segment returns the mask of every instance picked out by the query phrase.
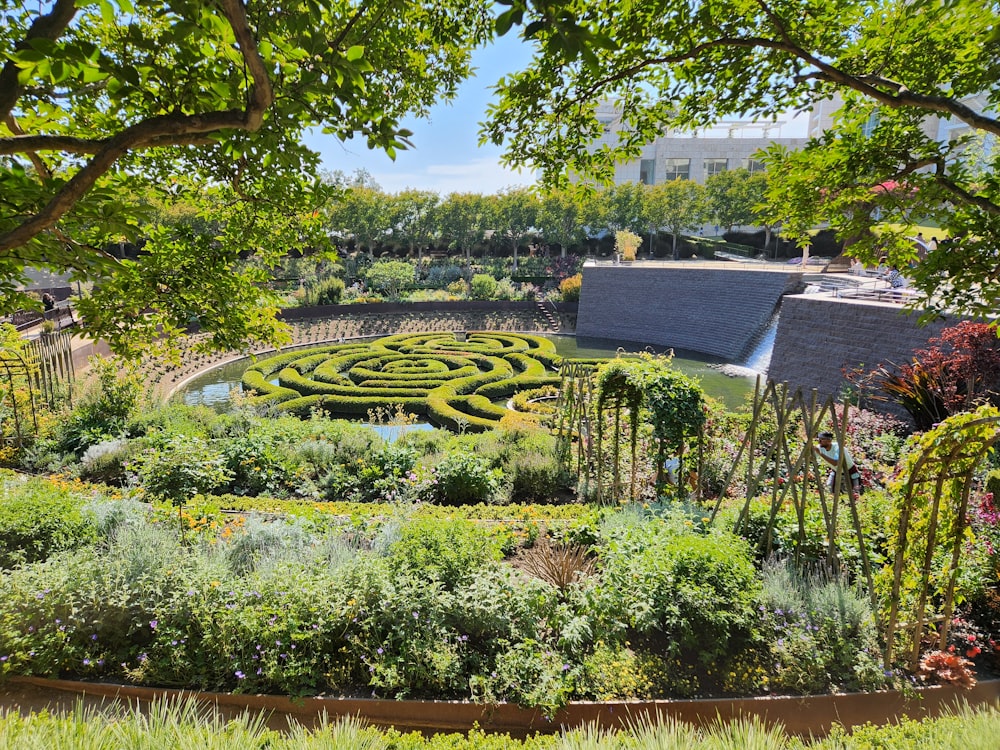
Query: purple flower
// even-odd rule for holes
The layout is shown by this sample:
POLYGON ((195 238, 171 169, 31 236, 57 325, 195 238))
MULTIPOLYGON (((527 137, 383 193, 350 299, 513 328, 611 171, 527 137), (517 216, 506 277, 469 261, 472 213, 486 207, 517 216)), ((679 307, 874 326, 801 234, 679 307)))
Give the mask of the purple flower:
POLYGON ((84 666, 88 666, 91 664, 91 660, 89 658, 85 658, 81 661, 84 666))
POLYGON ((96 641, 98 639, 98 635, 95 633, 91 635, 91 639, 92 641, 96 641))
POLYGON ((152 630, 156 629, 158 625, 158 620, 153 620, 149 621, 149 625, 152 630))
POLYGON ((382 648, 380 646, 377 650, 377 654, 382 655, 384 652, 382 648))
POLYGON ((236 678, 240 680, 244 679, 246 675, 241 671, 237 669, 234 673, 236 678))

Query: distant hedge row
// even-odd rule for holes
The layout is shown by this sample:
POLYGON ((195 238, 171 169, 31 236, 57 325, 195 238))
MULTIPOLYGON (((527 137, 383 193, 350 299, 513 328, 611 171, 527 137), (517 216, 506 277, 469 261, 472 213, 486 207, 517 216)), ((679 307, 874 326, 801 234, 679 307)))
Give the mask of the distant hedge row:
POLYGON ((409 413, 424 416, 441 426, 474 430, 493 429, 509 411, 493 402, 521 391, 560 383, 556 370, 562 359, 552 342, 542 336, 494 332, 469 332, 463 341, 451 332, 389 335, 372 342, 326 345, 279 355, 250 366, 241 378, 244 390, 252 393, 251 401, 275 403, 280 410, 306 417, 315 407, 335 415, 360 416, 377 407, 401 407, 409 413))

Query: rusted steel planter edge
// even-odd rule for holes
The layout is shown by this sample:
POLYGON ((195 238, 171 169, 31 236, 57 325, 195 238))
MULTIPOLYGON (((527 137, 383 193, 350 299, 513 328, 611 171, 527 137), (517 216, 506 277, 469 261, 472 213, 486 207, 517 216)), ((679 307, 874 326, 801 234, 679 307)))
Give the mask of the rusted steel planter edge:
POLYGON ((149 702, 155 700, 188 698, 229 710, 268 712, 287 715, 303 723, 326 715, 331 718, 353 716, 379 726, 394 726, 402 730, 467 731, 477 725, 484 730, 522 735, 590 724, 606 728, 623 728, 641 720, 657 721, 668 717, 697 725, 743 717, 759 717, 768 724, 781 723, 790 734, 823 735, 836 723, 848 726, 891 723, 905 716, 916 719, 937 716, 943 711, 963 703, 973 706, 988 704, 1000 705, 1000 680, 985 680, 968 690, 946 686, 925 687, 906 692, 889 691, 808 696, 773 696, 732 699, 709 699, 597 702, 573 702, 548 719, 541 711, 508 704, 487 705, 458 701, 421 701, 308 697, 296 698, 278 695, 217 693, 28 677, 10 677, 5 683, 116 700, 149 702))

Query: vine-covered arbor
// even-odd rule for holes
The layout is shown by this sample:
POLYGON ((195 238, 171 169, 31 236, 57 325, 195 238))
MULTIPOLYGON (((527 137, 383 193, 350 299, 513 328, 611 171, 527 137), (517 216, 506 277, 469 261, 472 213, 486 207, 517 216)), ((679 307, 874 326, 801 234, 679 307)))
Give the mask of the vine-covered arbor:
MULTIPOLYGON (((558 427, 559 453, 566 469, 580 477, 586 490, 595 482, 596 501, 628 499, 635 501, 638 495, 639 437, 644 425, 648 429, 655 448, 656 483, 659 487, 665 479, 664 467, 668 458, 676 458, 677 486, 684 492, 685 484, 681 479, 692 443, 698 446, 692 468, 700 475, 701 450, 701 431, 706 420, 704 392, 694 381, 670 366, 670 357, 643 354, 632 357, 620 357, 596 366, 590 363, 572 362, 562 366, 558 427), (628 474, 628 494, 623 488, 625 470, 628 474), (622 447, 628 444, 628 456, 623 456, 622 447)), ((696 482, 690 489, 698 496, 698 486, 696 482)))
MULTIPOLYGON (((839 570, 838 539, 847 533, 860 555, 861 570, 876 610, 881 612, 887 668, 901 648, 911 668, 915 668, 929 629, 934 625, 940 648, 945 647, 955 608, 955 594, 969 532, 969 498, 982 479, 982 466, 1000 437, 1000 410, 989 406, 951 417, 914 439, 888 488, 891 499, 890 534, 886 544, 891 564, 874 571, 855 495, 840 490, 847 480, 843 460, 836 470, 832 494, 823 480, 825 474, 812 448, 820 431, 832 430, 841 445, 847 445, 850 404, 789 390, 786 384, 757 384, 750 425, 724 484, 728 489, 740 474, 745 482, 744 497, 735 530, 747 529, 752 501, 766 491, 770 496, 770 509, 759 552, 770 555, 777 516, 785 505, 793 507, 798 524, 796 558, 807 535, 807 511, 818 506, 826 533, 827 567, 839 570), (767 430, 763 428, 765 420, 772 422, 767 430)), ((723 501, 724 490, 709 517, 714 521, 723 501)))
POLYGON ((63 395, 72 402, 72 384, 74 377, 70 335, 65 333, 45 334, 36 340, 28 341, 17 340, 16 344, 0 345, 0 438, 5 443, 20 449, 38 432, 38 410, 43 403, 52 409, 63 395))
POLYGON ((974 411, 953 416, 918 437, 914 446, 904 459, 900 473, 890 489, 900 498, 894 508, 890 549, 894 550, 893 563, 881 585, 888 590, 889 606, 886 623, 887 645, 885 661, 890 664, 898 636, 908 649, 907 658, 911 667, 916 665, 927 627, 936 622, 939 648, 945 649, 956 603, 955 594, 969 532, 969 501, 980 480, 981 466, 1000 437, 1000 410, 990 406, 983 406, 974 411))

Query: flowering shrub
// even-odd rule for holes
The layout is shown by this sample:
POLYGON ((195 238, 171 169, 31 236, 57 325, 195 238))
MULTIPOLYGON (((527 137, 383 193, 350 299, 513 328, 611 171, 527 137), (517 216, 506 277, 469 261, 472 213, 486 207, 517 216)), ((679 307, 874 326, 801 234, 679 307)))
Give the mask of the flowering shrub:
POLYGON ((87 497, 63 489, 45 479, 22 477, 3 471, 0 475, 0 569, 45 559, 57 551, 80 547, 96 539, 96 519, 83 511, 87 497))
POLYGON ((774 690, 806 694, 836 690, 874 690, 884 687, 888 681, 881 668, 881 655, 874 615, 865 593, 843 580, 830 576, 802 574, 787 562, 766 565, 764 573, 764 594, 761 606, 762 628, 768 632, 770 644, 769 687, 774 690))

